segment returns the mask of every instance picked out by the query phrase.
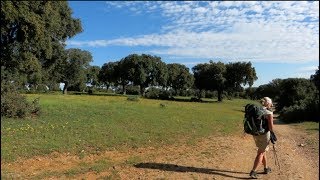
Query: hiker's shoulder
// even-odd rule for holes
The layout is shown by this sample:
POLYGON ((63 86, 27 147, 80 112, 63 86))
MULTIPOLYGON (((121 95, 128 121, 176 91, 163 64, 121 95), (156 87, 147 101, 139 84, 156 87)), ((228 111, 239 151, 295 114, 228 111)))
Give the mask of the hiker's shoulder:
POLYGON ((273 115, 273 112, 264 107, 263 110, 264 108, 264 114, 267 115, 273 115))

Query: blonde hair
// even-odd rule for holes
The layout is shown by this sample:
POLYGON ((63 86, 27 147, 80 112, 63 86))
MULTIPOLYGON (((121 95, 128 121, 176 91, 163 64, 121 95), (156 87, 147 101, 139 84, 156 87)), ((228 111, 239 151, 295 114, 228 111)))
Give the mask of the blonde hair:
POLYGON ((266 105, 270 105, 271 108, 273 105, 271 98, 267 97, 265 97, 261 99, 261 104, 265 106, 266 105))

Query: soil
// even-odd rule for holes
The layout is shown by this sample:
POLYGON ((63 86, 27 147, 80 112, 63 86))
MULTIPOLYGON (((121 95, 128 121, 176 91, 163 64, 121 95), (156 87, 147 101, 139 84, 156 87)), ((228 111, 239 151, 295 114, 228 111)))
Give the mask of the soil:
MULTIPOLYGON (((201 139, 193 144, 187 143, 176 145, 172 145, 159 148, 150 147, 146 148, 138 148, 126 150, 114 150, 95 155, 89 155, 82 158, 73 155, 54 153, 47 156, 18 161, 11 163, 1 163, 1 170, 5 169, 6 174, 2 174, 2 177, 7 177, 11 179, 32 179, 30 178, 45 179, 153 179, 249 179, 249 173, 252 167, 256 152, 256 148, 252 136, 241 134, 225 137, 212 137, 201 139), (102 160, 109 162, 111 165, 99 171, 90 168, 81 173, 76 173, 70 176, 66 172, 71 172, 84 163, 90 164, 102 160)), ((273 147, 271 144, 267 153, 268 159, 268 165, 272 168, 272 172, 268 175, 262 174, 263 166, 260 166, 258 172, 259 179, 298 179, 319 180, 319 137, 317 132, 312 135, 296 129, 289 125, 277 123, 275 133, 278 139, 274 147, 275 147, 280 166, 276 165, 273 147)))

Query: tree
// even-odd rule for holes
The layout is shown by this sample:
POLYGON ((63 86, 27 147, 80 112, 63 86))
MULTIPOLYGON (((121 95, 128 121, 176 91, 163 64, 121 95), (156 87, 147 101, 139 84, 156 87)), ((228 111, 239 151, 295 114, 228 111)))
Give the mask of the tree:
POLYGON ((99 80, 98 76, 101 68, 98 66, 89 66, 87 70, 87 81, 85 82, 92 84, 90 85, 95 86, 99 85, 99 80))
POLYGON ((226 66, 226 72, 225 76, 226 80, 226 86, 229 90, 234 91, 240 91, 243 89, 241 85, 245 85, 244 86, 248 84, 250 88, 252 86, 254 81, 258 79, 257 78, 255 70, 252 66, 251 62, 236 62, 234 63, 228 63, 226 66))
POLYGON ((278 98, 276 109, 280 112, 284 107, 288 107, 296 104, 299 105, 306 99, 310 99, 314 98, 315 92, 316 87, 309 80, 302 78, 287 78, 289 79, 285 79, 281 82, 280 87, 279 100, 278 98))
POLYGON ((146 81, 142 84, 140 85, 144 88, 151 86, 159 86, 163 88, 167 86, 168 72, 167 66, 161 59, 161 57, 142 54, 142 58, 143 62, 149 64, 148 68, 146 70, 146 81))
POLYGON ((103 64, 99 72, 98 78, 100 82, 107 86, 107 89, 109 89, 109 86, 113 84, 118 84, 119 78, 120 80, 119 69, 119 62, 117 61, 115 62, 110 62, 103 64))
POLYGON ((315 74, 310 76, 311 81, 315 84, 318 90, 319 93, 320 88, 319 90, 320 86, 320 78, 319 69, 319 65, 318 68, 315 73, 315 74))
POLYGON ((292 122, 313 121, 319 121, 320 116, 319 111, 319 102, 318 93, 316 87, 310 80, 302 78, 289 78, 283 80, 280 84, 280 92, 279 97, 277 101, 276 109, 279 113, 280 119, 287 122, 292 122))
MULTIPOLYGON (((80 20, 71 17, 72 12, 66 1, 1 1, 1 47, 0 51, 1 57, 1 66, 9 73, 14 75, 10 77, 16 77, 14 81, 24 80, 36 84, 49 78, 41 74, 42 73, 49 70, 55 64, 57 59, 52 56, 62 54, 65 40, 73 36, 82 31, 80 20), (58 50, 61 52, 53 52, 58 50)), ((1 80, 9 80, 1 78, 1 80)))
POLYGON ((81 23, 79 19, 75 19, 71 17, 72 12, 68 5, 68 1, 1 1, 1 25, 0 38, 1 44, 0 49, 1 71, 5 76, 1 76, 1 90, 6 89, 11 95, 1 93, 1 99, 12 99, 14 103, 8 105, 12 110, 27 111, 28 105, 21 106, 24 102, 19 100, 21 98, 14 87, 30 84, 36 87, 41 83, 49 83, 52 88, 60 77, 60 71, 55 70, 62 66, 59 65, 63 58, 65 45, 65 41, 82 31, 81 23), (19 108, 16 104, 20 104, 19 108))
POLYGON ((281 91, 281 87, 280 86, 283 80, 278 78, 273 80, 267 84, 260 85, 255 91, 254 93, 256 98, 261 99, 259 98, 267 97, 265 96, 269 97, 275 101, 276 101, 280 98, 279 97, 281 91))
POLYGON ((135 68, 135 62, 134 62, 137 57, 136 55, 130 55, 120 60, 119 64, 118 75, 118 85, 119 83, 122 87, 122 92, 125 96, 126 92, 126 86, 131 82, 132 82, 134 74, 135 68))
POLYGON ((195 81, 195 85, 200 91, 203 90, 217 90, 218 94, 218 101, 222 101, 222 94, 225 87, 225 82, 226 80, 224 76, 226 69, 225 65, 221 62, 213 63, 215 62, 211 61, 209 63, 199 64, 192 68, 194 75, 195 81))
POLYGON ((61 74, 62 74, 61 81, 65 83, 63 90, 63 94, 67 94, 67 88, 71 86, 84 84, 86 81, 86 76, 85 71, 89 66, 89 64, 92 60, 92 56, 90 52, 84 50, 76 49, 73 48, 71 49, 66 50, 67 58, 65 59, 61 74))
POLYGON ((124 86, 131 82, 135 85, 140 85, 140 95, 144 95, 145 88, 151 86, 162 86, 162 87, 166 86, 167 79, 168 75, 168 72, 166 64, 162 62, 160 57, 145 54, 139 55, 135 54, 131 54, 126 57, 120 61, 120 76, 122 80, 123 92, 125 88, 124 86))
POLYGON ((184 65, 183 65, 175 63, 171 64, 167 64, 168 70, 168 78, 167 85, 172 88, 175 92, 185 90, 192 87, 194 79, 192 74, 190 74, 189 69, 184 65))
POLYGON ((240 86, 248 84, 250 88, 253 84, 253 83, 257 78, 255 70, 250 62, 240 62, 230 63, 226 65, 221 62, 217 62, 209 61, 209 63, 201 64, 196 65, 193 69, 195 81, 195 85, 198 89, 203 90, 216 90, 218 93, 218 101, 222 101, 222 97, 223 91, 228 90, 232 92, 238 91, 244 89, 240 86))

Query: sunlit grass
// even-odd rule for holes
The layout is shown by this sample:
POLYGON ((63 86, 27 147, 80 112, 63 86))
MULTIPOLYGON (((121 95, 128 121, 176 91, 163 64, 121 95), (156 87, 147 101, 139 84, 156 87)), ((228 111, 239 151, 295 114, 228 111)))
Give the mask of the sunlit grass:
POLYGON ((250 101, 244 100, 226 100, 221 103, 213 101, 209 103, 183 102, 152 100, 140 98, 138 101, 130 101, 126 96, 101 96, 79 95, 27 95, 30 100, 40 96, 41 113, 40 117, 23 120, 9 119, 2 120, 1 127, 1 159, 6 162, 15 160, 19 157, 26 158, 38 155, 43 155, 55 152, 67 152, 83 156, 83 151, 87 154, 94 153, 98 153, 111 148, 114 149, 134 148, 148 146, 159 146, 164 144, 177 143, 183 140, 191 142, 198 138, 215 135, 220 136, 238 133, 242 132, 243 106, 250 101))

